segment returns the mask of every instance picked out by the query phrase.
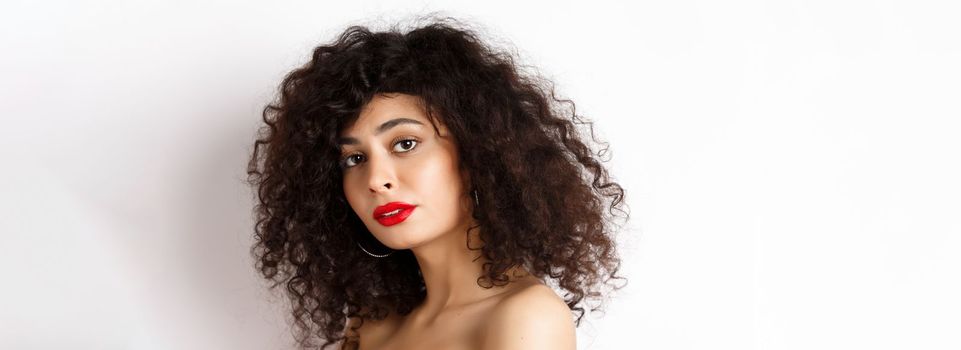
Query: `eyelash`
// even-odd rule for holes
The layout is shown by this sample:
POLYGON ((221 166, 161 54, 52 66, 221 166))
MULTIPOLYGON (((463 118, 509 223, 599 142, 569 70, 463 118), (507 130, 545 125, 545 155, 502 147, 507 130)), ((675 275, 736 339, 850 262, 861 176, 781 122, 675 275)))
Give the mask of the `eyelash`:
MULTIPOLYGON (((400 143, 412 140, 413 144, 410 149, 405 150, 398 153, 406 153, 414 150, 420 141, 415 138, 404 138, 400 139, 393 143, 395 146, 400 143)), ((347 169, 357 165, 352 165, 348 166, 347 163, 350 158, 362 154, 356 153, 347 155, 340 160, 340 165, 342 169, 347 169)))

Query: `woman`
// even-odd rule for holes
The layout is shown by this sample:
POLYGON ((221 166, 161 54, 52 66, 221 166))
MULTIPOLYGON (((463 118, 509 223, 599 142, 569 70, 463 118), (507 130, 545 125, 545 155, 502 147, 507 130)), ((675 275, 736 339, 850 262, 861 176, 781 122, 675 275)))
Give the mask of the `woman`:
POLYGON ((283 282, 291 300, 301 348, 310 347, 314 336, 324 339, 323 348, 336 344, 349 349, 575 349, 575 329, 584 313, 583 302, 603 295, 597 290, 616 276, 620 264, 612 235, 613 210, 622 210, 624 192, 581 138, 575 124, 592 125, 575 115, 571 101, 556 99, 547 82, 519 74, 511 56, 488 47, 472 32, 445 19, 408 31, 373 32, 361 26, 349 27, 335 42, 315 48, 310 62, 285 76, 278 101, 264 108, 264 127, 255 145, 248 171, 250 183, 258 188, 255 256, 258 269, 277 286, 283 282), (563 101, 571 106, 569 113, 560 107, 563 101))

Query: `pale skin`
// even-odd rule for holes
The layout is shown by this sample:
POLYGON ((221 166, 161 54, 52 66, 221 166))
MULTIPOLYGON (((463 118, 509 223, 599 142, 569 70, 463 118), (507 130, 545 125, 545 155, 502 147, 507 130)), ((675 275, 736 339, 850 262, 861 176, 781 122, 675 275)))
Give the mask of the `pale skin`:
MULTIPOLYGON (((457 349, 472 350, 505 349, 575 349, 575 330, 571 311, 560 297, 541 280, 519 267, 510 270, 511 284, 485 289, 477 284, 485 260, 480 258, 480 250, 469 250, 465 240, 468 227, 477 225, 471 216, 473 198, 468 192, 469 174, 459 170, 456 142, 439 120, 436 133, 418 97, 402 94, 377 95, 366 105, 355 122, 341 132, 344 182, 344 194, 353 209, 372 233, 383 245, 396 250, 411 249, 418 263, 427 289, 426 299, 407 315, 390 314, 386 319, 378 321, 366 320, 356 334, 360 339, 360 349, 457 349), (400 224, 385 227, 371 215, 376 207, 392 201, 405 202, 417 206, 410 216, 400 224)), ((471 248, 477 248, 482 245, 476 229, 471 231, 471 248)), ((359 320, 352 317, 348 330, 354 325, 359 320)))

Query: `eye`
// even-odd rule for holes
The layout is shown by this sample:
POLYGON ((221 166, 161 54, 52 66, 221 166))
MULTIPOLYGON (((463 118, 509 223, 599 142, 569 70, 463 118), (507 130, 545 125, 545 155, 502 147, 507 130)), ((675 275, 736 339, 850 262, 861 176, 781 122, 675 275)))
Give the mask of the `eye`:
POLYGON ((395 145, 394 150, 400 152, 408 152, 414 148, 417 144, 419 142, 415 139, 404 139, 399 141, 394 144, 395 145), (397 145, 401 145, 400 149, 398 149, 397 145))
MULTIPOLYGON (((394 145, 394 152, 404 153, 409 152, 417 146, 418 142, 416 139, 409 138, 397 141, 394 145)), ((352 154, 342 158, 340 164, 343 169, 351 168, 351 167, 355 166, 364 160, 365 157, 361 154, 352 154)))
POLYGON ((355 158, 363 158, 363 155, 357 154, 352 154, 345 157, 341 160, 341 167, 346 169, 355 166, 357 162, 360 162, 355 158))

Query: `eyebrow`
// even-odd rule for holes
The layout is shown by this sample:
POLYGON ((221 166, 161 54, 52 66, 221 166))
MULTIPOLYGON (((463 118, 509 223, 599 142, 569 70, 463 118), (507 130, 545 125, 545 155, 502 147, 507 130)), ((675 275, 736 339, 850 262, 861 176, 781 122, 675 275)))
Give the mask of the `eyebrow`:
MULTIPOLYGON (((409 124, 424 125, 421 122, 413 119, 405 118, 396 118, 387 121, 378 126, 375 131, 375 135, 379 135, 387 131, 392 128, 402 124, 409 124)), ((355 138, 351 137, 342 137, 338 139, 338 145, 354 145, 359 144, 359 140, 355 138)))

